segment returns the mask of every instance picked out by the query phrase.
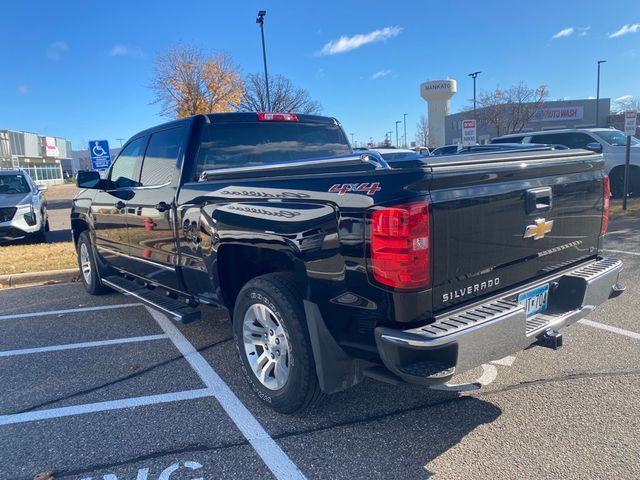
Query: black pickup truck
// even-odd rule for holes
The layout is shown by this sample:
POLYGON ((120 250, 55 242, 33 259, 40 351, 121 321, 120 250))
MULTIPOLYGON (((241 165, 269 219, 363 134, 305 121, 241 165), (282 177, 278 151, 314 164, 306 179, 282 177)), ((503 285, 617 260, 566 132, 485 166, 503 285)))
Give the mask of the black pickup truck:
POLYGON ((311 405, 323 394, 347 389, 366 376, 394 383, 402 381, 425 385, 448 382, 453 375, 537 344, 558 347, 562 339, 560 331, 624 289, 617 283, 622 262, 602 256, 602 242, 607 228, 610 190, 601 155, 582 150, 547 149, 434 158, 408 157, 389 163, 375 152, 353 152, 339 123, 334 118, 276 113, 233 113, 196 116, 155 127, 133 136, 124 146, 104 180, 95 172, 81 172, 77 179, 82 190, 74 200, 71 222, 85 289, 94 295, 112 289, 136 297, 181 322, 198 320, 202 306, 228 310, 243 371, 258 397, 278 411, 292 412, 311 405))

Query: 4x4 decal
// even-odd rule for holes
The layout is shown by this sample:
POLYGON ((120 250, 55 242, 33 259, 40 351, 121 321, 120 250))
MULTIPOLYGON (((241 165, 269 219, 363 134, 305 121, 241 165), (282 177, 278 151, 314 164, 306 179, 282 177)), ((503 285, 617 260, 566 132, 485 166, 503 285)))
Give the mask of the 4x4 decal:
POLYGON ((339 195, 343 195, 349 192, 365 193, 368 195, 373 196, 377 192, 381 190, 380 184, 377 182, 373 183, 366 183, 344 184, 335 184, 327 191, 331 193, 336 193, 339 195))

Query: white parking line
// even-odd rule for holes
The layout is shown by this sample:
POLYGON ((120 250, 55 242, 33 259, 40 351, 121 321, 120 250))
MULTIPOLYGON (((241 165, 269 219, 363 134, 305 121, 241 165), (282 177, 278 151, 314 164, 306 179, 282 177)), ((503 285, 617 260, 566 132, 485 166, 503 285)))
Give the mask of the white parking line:
POLYGON ((214 369, 167 317, 152 309, 147 307, 148 311, 175 345, 213 394, 227 414, 249 442, 277 479, 305 479, 304 475, 272 438, 268 434, 261 425, 220 377, 214 369))
POLYGON ((194 399, 212 396, 213 392, 209 388, 201 389, 162 394, 109 401, 43 410, 39 410, 17 414, 4 415, 0 416, 0 426, 41 420, 52 419, 69 416, 134 407, 194 399))
POLYGON ((608 249, 604 249, 604 251, 609 252, 623 254, 636 256, 640 256, 640 253, 636 252, 631 252, 619 250, 608 249))
POLYGON ((608 325, 601 323, 585 319, 580 319, 579 323, 596 328, 622 335, 632 338, 640 340, 640 333, 635 332, 608 325))
POLYGON ((130 303, 126 304, 107 305, 92 307, 84 307, 72 309, 59 310, 35 312, 17 314, 13 314, 0 316, 0 320, 5 320, 53 315, 67 314, 72 313, 108 310, 113 309, 137 307, 143 305, 140 303, 130 303))
POLYGON ((154 335, 134 337, 129 337, 117 339, 77 343, 56 345, 7 351, 0 351, 0 357, 7 357, 30 354, 77 349, 131 343, 166 339, 169 337, 165 334, 157 334, 159 335, 154 335))

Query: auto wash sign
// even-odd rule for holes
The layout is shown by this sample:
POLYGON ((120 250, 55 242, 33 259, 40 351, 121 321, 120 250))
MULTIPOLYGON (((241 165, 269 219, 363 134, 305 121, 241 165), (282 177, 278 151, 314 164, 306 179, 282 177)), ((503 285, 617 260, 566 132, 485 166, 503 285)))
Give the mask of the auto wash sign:
POLYGON ((583 119, 583 106, 576 106, 574 107, 557 107, 541 108, 536 111, 530 121, 534 122, 561 121, 566 120, 579 120, 583 119))

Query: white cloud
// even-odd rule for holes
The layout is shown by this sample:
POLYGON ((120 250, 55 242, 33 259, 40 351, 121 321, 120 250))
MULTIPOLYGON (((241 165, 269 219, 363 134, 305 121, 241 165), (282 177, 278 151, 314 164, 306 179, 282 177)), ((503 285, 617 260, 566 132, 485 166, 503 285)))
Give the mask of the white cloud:
POLYGON ((576 30, 572 27, 568 27, 568 28, 563 29, 558 32, 552 36, 552 39, 557 39, 559 38, 571 36, 575 31, 576 30))
POLYGON ((609 38, 614 38, 622 36, 628 34, 632 33, 636 33, 640 31, 640 23, 637 23, 633 24, 627 24, 623 25, 620 29, 613 33, 609 35, 609 38))
POLYGON ((579 34, 578 35, 582 37, 582 36, 586 36, 591 28, 592 27, 588 26, 586 27, 578 27, 579 34))
POLYGON ((20 85, 17 90, 18 92, 19 93, 24 95, 28 93, 29 91, 28 87, 24 85, 20 85))
POLYGON ((631 100, 634 98, 633 95, 623 95, 613 100, 616 102, 622 102, 631 100))
POLYGON ((364 34, 357 34, 350 37, 346 36, 342 36, 337 40, 333 40, 324 45, 320 51, 316 53, 317 56, 332 55, 343 53, 356 49, 367 44, 383 41, 397 36, 401 33, 403 29, 397 26, 392 26, 377 30, 364 34))
POLYGON ((53 61, 57 61, 61 59, 64 54, 70 49, 67 43, 63 41, 57 41, 52 43, 48 46, 46 50, 46 54, 49 59, 53 61))
POLYGON ((111 56, 115 56, 128 55, 130 52, 127 46, 120 44, 116 44, 109 50, 108 55, 111 56))
POLYGON ((371 78, 374 80, 375 80, 388 75, 393 71, 389 70, 381 70, 374 73, 371 78))

